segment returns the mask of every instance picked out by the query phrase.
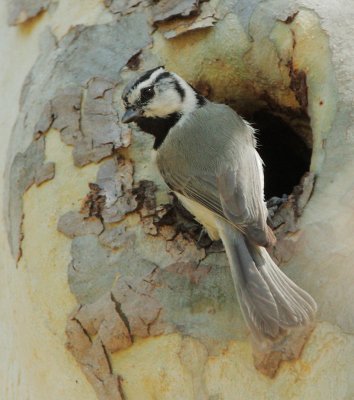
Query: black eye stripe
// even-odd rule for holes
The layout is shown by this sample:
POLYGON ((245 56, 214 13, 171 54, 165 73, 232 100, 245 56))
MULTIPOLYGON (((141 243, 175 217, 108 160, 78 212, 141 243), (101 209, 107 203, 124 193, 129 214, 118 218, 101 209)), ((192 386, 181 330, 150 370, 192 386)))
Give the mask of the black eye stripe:
POLYGON ((167 72, 163 72, 155 79, 155 83, 156 83, 163 79, 167 78, 171 78, 172 81, 176 90, 179 94, 182 101, 185 97, 185 91, 180 84, 171 73, 167 72))
POLYGON ((156 77, 155 82, 156 83, 163 79, 170 77, 172 78, 172 75, 168 72, 164 72, 162 73, 156 77))
POLYGON ((140 94, 141 100, 142 102, 146 102, 152 98, 155 94, 154 88, 151 86, 147 87, 145 87, 141 89, 140 94))
POLYGON ((180 96, 182 101, 184 100, 185 96, 185 91, 176 79, 174 82, 174 84, 175 88, 177 92, 178 92, 180 96))
POLYGON ((154 72, 160 68, 163 68, 160 66, 146 72, 137 79, 131 87, 130 90, 132 90, 138 86, 141 83, 149 79, 154 72))
MULTIPOLYGON (((160 74, 158 74, 151 86, 143 87, 145 88, 140 89, 139 97, 136 104, 145 105, 152 99, 155 94, 154 85, 163 80, 167 80, 174 88, 179 95, 182 101, 185 99, 186 94, 185 90, 175 76, 169 72, 162 70, 160 74)), ((139 84, 143 83, 147 81, 151 78, 151 75, 161 67, 157 67, 142 74, 137 80, 126 87, 123 93, 123 98, 128 104, 128 95, 135 89, 139 89, 139 84)))

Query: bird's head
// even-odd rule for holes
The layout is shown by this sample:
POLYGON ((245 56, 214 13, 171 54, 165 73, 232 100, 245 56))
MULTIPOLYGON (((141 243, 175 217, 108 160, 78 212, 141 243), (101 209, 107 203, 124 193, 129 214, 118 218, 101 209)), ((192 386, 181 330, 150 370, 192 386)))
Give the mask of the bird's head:
POLYGON ((134 121, 137 122, 142 119, 169 119, 172 115, 180 117, 189 113, 195 110, 204 98, 197 93, 191 86, 175 73, 169 72, 163 67, 158 67, 143 73, 128 84, 123 91, 122 98, 125 108, 125 112, 121 122, 126 123, 134 121))

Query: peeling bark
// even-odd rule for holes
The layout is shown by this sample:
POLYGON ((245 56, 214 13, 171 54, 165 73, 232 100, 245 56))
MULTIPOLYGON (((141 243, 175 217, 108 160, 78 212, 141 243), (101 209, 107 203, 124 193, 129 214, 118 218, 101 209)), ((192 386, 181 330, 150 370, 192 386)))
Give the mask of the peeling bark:
POLYGON ((90 337, 98 335, 107 351, 111 353, 128 347, 132 344, 132 339, 130 335, 128 327, 120 316, 115 301, 111 295, 108 294, 103 296, 97 301, 95 303, 84 305, 79 309, 74 318, 79 321, 90 337))
POLYGON ((160 273, 159 268, 152 266, 146 269, 139 277, 128 277, 118 280, 112 291, 115 300, 120 304, 120 308, 129 323, 130 332, 134 336, 143 337, 147 337, 151 335, 158 335, 173 331, 172 327, 164 321, 162 306, 154 292, 158 285, 158 280, 160 273))
POLYGON ((100 189, 100 195, 104 197, 104 206, 102 207, 101 214, 102 218, 105 223, 109 223, 121 221, 125 216, 127 214, 135 210, 137 205, 133 192, 133 166, 131 162, 120 158, 113 158, 115 159, 108 160, 100 166, 97 177, 97 184, 100 189))
POLYGON ((8 235, 12 253, 18 262, 21 255, 21 242, 23 238, 23 234, 21 230, 23 215, 23 194, 35 183, 38 185, 43 182, 54 177, 54 163, 45 163, 45 142, 44 138, 39 138, 33 142, 25 152, 17 154, 11 167, 10 178, 13 183, 9 196, 9 219, 11 224, 8 235))
POLYGON ((83 326, 76 318, 73 314, 68 321, 66 332, 68 338, 67 345, 68 350, 72 353, 81 366, 87 378, 94 388, 100 400, 123 400, 122 391, 119 377, 113 374, 110 363, 103 344, 99 337, 92 340, 83 326))
POLYGON ((132 232, 127 230, 126 226, 119 225, 118 227, 113 227, 109 228, 107 226, 104 231, 99 235, 99 242, 104 246, 108 247, 113 250, 116 250, 125 246, 133 245, 135 238, 135 234, 132 232))
POLYGON ((92 234, 99 235, 104 229, 101 220, 95 216, 85 215, 85 214, 73 211, 70 211, 59 218, 57 229, 61 232, 64 233, 67 237, 71 238, 88 234, 92 234))
POLYGON ((8 24, 12 26, 24 23, 30 19, 35 17, 43 11, 47 10, 50 4, 50 0, 8 0, 8 24))
POLYGON ((55 174, 55 164, 52 162, 47 162, 38 168, 37 172, 36 170, 35 181, 36 185, 39 186, 43 183, 54 178, 55 174))
POLYGON ((184 0, 180 1, 176 0, 160 0, 154 5, 152 9, 154 23, 167 20, 178 16, 183 17, 188 17, 197 14, 199 10, 199 0, 184 0))
POLYGON ((274 342, 264 345, 269 347, 268 351, 264 346, 262 349, 257 349, 257 345, 254 346, 253 353, 254 363, 257 370, 258 370, 263 374, 271 378, 274 378, 282 361, 289 361, 299 359, 304 346, 308 339, 314 328, 313 324, 307 326, 294 329, 289 333, 284 333, 284 336, 274 343, 274 342))
POLYGON ((197 285, 199 284, 201 280, 209 274, 211 270, 211 267, 197 268, 195 264, 191 264, 187 263, 188 264, 180 263, 175 263, 177 264, 173 264, 166 268, 166 272, 167 271, 185 276, 189 279, 192 284, 197 285))
POLYGON ((76 86, 69 86, 63 89, 59 89, 55 96, 44 108, 41 117, 35 127, 35 135, 38 136, 48 131, 50 127, 56 128, 60 131, 61 137, 64 143, 74 146, 73 154, 75 165, 79 166, 83 166, 91 162, 97 162, 113 154, 114 149, 130 146, 130 131, 125 127, 121 127, 119 123, 119 119, 113 103, 113 94, 116 84, 112 82, 96 77, 88 82, 86 91, 76 86))
MULTIPOLYGON (((22 213, 22 194, 36 179, 34 171, 38 171, 37 184, 53 177, 52 164, 42 167, 44 160, 44 138, 40 138, 52 127, 58 129, 65 144, 74 145, 73 157, 76 165, 83 166, 90 162, 96 162, 111 155, 116 148, 129 146, 130 140, 130 132, 120 127, 112 93, 116 85, 112 78, 116 79, 119 71, 137 51, 149 43, 148 27, 142 14, 126 18, 120 25, 110 25, 87 27, 75 27, 58 43, 50 41, 51 45, 43 49, 50 52, 50 56, 43 54, 39 59, 26 80, 22 93, 20 103, 22 111, 14 131, 15 141, 25 146, 29 138, 35 139, 22 153, 17 147, 10 148, 8 180, 11 186, 7 201, 9 208, 9 238, 14 256, 18 259, 22 255, 20 250, 22 213), (127 46, 112 45, 112 36, 120 39, 127 34, 127 26, 138 26, 139 35, 127 46), (86 50, 94 41, 101 50, 102 58, 92 57, 86 50), (44 77, 38 85, 33 84, 37 76, 44 77), (83 101, 83 94, 87 90, 87 101, 83 101), (103 70, 107 78, 99 78, 103 70), (104 126, 104 136, 99 130, 104 126), (116 54, 117 58, 111 58, 112 54, 116 54)), ((21 2, 14 2, 15 6, 21 2)))
MULTIPOLYGON (((208 3, 202 3, 200 7, 200 11, 198 8, 198 13, 194 12, 190 12, 189 18, 179 19, 175 19, 162 23, 160 22, 158 25, 160 30, 163 34, 166 39, 172 39, 177 37, 187 32, 193 31, 195 30, 209 28, 214 26, 220 17, 217 12, 215 8, 208 3)), ((157 20, 158 21, 165 21, 170 18, 165 18, 162 20, 157 20)))
POLYGON ((104 0, 104 5, 109 8, 110 11, 114 14, 127 14, 131 12, 133 12, 134 8, 138 6, 141 3, 143 3, 143 0, 104 0))
POLYGON ((294 254, 298 237, 298 220, 302 214, 304 209, 310 198, 314 188, 315 181, 315 177, 313 173, 306 173, 302 179, 299 185, 294 188, 293 192, 283 204, 270 208, 270 222, 275 234, 277 238, 277 242, 274 248, 269 249, 270 253, 275 259, 280 264, 288 262, 294 254))
MULTIPOLYGON (((152 181, 135 177, 147 166, 144 160, 145 144, 140 133, 135 130, 135 143, 131 141, 131 131, 119 124, 119 93, 133 72, 166 61, 178 69, 207 97, 229 103, 238 110, 267 108, 271 113, 284 115, 310 148, 318 149, 319 142, 325 151, 336 139, 327 140, 327 130, 316 124, 328 115, 328 127, 333 124, 327 106, 330 96, 321 96, 312 76, 317 76, 313 58, 303 64, 298 52, 305 40, 298 28, 304 13, 295 3, 285 5, 277 2, 271 12, 257 9, 257 2, 148 1, 126 0, 127 1, 105 0, 104 3, 118 18, 112 25, 75 26, 58 42, 49 36, 48 44, 26 80, 20 102, 21 111, 14 130, 14 144, 10 151, 11 183, 9 204, 11 226, 9 235, 14 255, 18 258, 21 253, 22 194, 34 183, 38 185, 54 177, 54 163, 45 162, 45 136, 50 128, 57 129, 64 144, 73 146, 73 164, 79 167, 100 162, 96 183, 89 183, 89 191, 80 210, 72 210, 59 218, 57 229, 72 240, 71 262, 68 269, 69 286, 81 306, 67 320, 68 348, 81 366, 100 399, 123 399, 120 377, 112 370, 110 355, 133 345, 133 336, 144 338, 177 332, 184 336, 179 356, 192 378, 195 392, 202 397, 206 393, 199 364, 194 362, 194 353, 205 362, 209 354, 201 343, 212 341, 227 345, 230 340, 245 340, 245 331, 221 243, 212 242, 191 215, 170 195, 170 201, 159 202, 163 189, 152 181), (310 116, 314 128, 315 141, 309 132, 310 116), (323 109, 317 114, 311 95, 323 109), (157 47, 151 52, 152 32, 157 47), (238 47, 232 41, 235 36, 242 44, 238 47), (136 166, 145 163, 138 173, 136 166), (300 126, 306 116, 306 127, 300 126), (188 64, 195 57, 195 65, 188 64)), ((271 218, 278 242, 272 254, 281 264, 292 259, 300 234, 299 221, 314 189, 315 173, 308 173, 284 203, 273 207, 271 218)), ((311 330, 295 332, 277 343, 270 343, 271 353, 254 352, 256 368, 268 376, 274 376, 282 360, 297 359, 311 330)), ((37 15, 49 2, 27 2, 32 7, 23 13, 19 7, 13 23, 21 23, 32 15, 37 15)), ((348 120, 346 141, 350 142, 350 124, 348 120)), ((331 73, 320 75, 324 83, 331 73)), ((13 2, 16 7, 25 5, 23 1, 13 2)), ((348 193, 343 201, 350 203, 348 193)))

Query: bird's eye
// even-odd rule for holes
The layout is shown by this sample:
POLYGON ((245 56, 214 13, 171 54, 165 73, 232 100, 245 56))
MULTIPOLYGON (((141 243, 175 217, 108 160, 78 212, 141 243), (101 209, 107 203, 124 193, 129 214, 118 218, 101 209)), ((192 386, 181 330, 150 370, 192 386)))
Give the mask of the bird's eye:
POLYGON ((141 89, 141 98, 143 101, 147 101, 151 99, 154 95, 155 94, 154 89, 151 85, 150 87, 146 87, 141 89))

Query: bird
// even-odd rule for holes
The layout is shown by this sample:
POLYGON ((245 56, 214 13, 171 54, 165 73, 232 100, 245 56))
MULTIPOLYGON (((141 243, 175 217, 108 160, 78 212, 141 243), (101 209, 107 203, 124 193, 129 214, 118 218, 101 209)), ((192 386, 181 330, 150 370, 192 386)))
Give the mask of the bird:
POLYGON ((264 198, 263 162, 257 150, 255 129, 229 106, 212 102, 196 91, 194 87, 177 74, 169 71, 162 65, 139 74, 126 85, 122 93, 124 112, 121 123, 135 123, 143 131, 154 136, 153 150, 155 154, 154 161, 166 184, 184 206, 205 229, 212 240, 221 239, 226 252, 237 297, 243 317, 253 339, 259 342, 266 340, 274 341, 292 329, 309 325, 314 320, 317 308, 316 302, 308 293, 293 282, 273 261, 266 248, 275 245, 276 237, 267 223, 268 212, 264 198))

